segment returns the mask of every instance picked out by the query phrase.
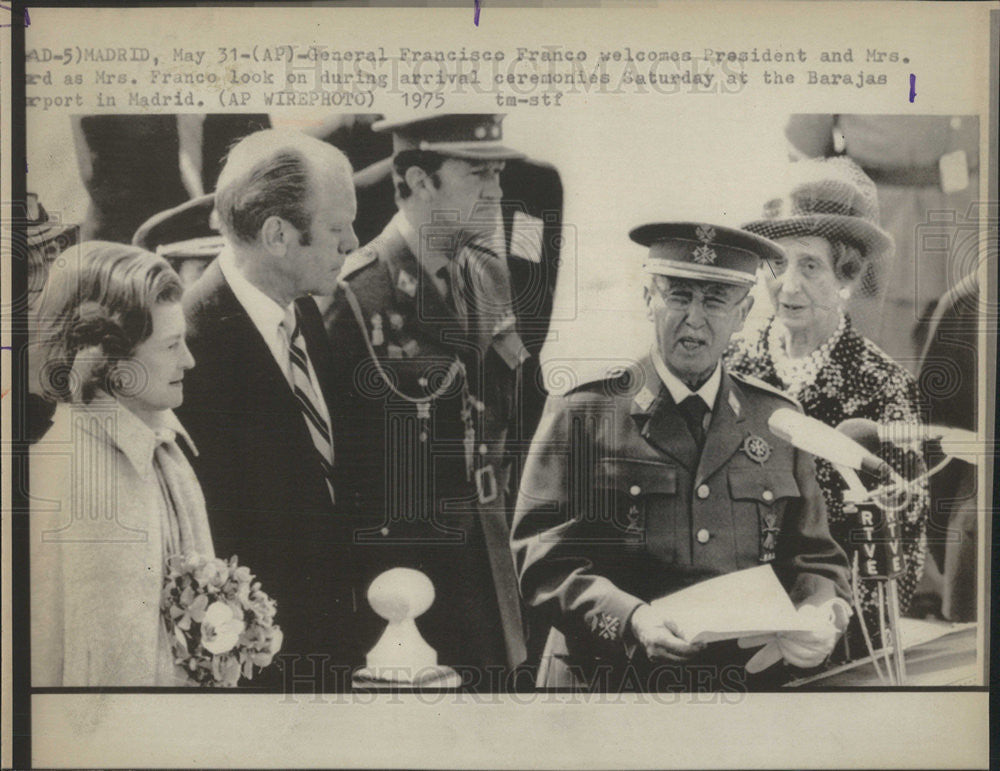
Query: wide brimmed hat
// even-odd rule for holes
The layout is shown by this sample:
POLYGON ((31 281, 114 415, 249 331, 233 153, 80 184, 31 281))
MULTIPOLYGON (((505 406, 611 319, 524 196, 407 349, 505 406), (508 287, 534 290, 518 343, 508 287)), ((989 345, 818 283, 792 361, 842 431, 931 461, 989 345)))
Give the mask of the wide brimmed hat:
POLYGON ((879 225, 879 208, 875 184, 852 159, 843 156, 827 159, 809 159, 793 163, 790 170, 791 182, 786 195, 770 199, 765 203, 761 219, 743 224, 743 229, 770 239, 810 235, 820 236, 831 241, 840 241, 855 246, 869 261, 878 262, 890 258, 894 249, 893 238, 879 225))
POLYGON ((767 239, 738 229, 698 222, 663 222, 643 225, 632 229, 628 235, 633 241, 649 248, 649 253, 643 267, 646 273, 698 281, 717 282, 749 287, 753 285, 762 260, 769 261, 783 256, 782 248, 767 239))
POLYGON ((524 154, 502 144, 502 122, 506 116, 502 114, 445 114, 428 117, 379 120, 371 125, 374 132, 392 131, 394 154, 407 150, 420 150, 437 152, 442 155, 468 160, 505 160, 525 158, 524 154))

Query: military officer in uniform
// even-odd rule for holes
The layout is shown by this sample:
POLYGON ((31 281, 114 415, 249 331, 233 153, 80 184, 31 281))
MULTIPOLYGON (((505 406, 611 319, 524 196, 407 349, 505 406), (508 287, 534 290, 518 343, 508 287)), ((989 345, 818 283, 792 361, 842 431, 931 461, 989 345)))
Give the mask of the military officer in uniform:
MULTIPOLYGON (((516 390, 529 353, 518 330, 509 271, 504 253, 499 176, 507 160, 522 156, 502 144, 502 116, 477 114, 374 123, 373 130, 393 133, 393 178, 399 211, 378 237, 352 255, 342 274, 341 286, 326 314, 327 328, 340 370, 352 373, 354 391, 364 399, 369 441, 367 521, 357 523, 355 549, 364 585, 388 568, 400 566, 423 570, 435 585, 436 601, 416 623, 442 664, 461 669, 467 687, 495 690, 502 687, 507 671, 523 662, 525 651, 520 605, 509 542, 507 486, 510 476, 507 431, 517 413, 516 390), (365 332, 361 350, 349 345, 351 327, 365 332)), ((385 622, 364 608, 354 633, 373 646, 385 622)))
POLYGON ((563 396, 550 398, 524 470, 512 531, 512 542, 524 601, 547 612, 552 624, 538 679, 539 686, 653 690, 740 689, 779 682, 786 664, 809 668, 824 663, 849 616, 846 557, 830 536, 812 458, 769 433, 768 418, 778 408, 799 407, 792 399, 761 383, 726 372, 719 359, 732 334, 741 328, 753 301, 748 294, 761 260, 781 254, 773 242, 744 232, 697 223, 661 223, 634 228, 630 238, 649 248, 645 302, 656 340, 649 355, 612 378, 583 385, 563 396), (780 635, 766 651, 741 650, 735 642, 698 647, 683 639, 674 621, 649 603, 704 579, 769 562, 812 632, 780 635), (746 672, 781 659, 785 662, 749 679, 746 672), (744 669, 752 655, 758 661, 744 669))

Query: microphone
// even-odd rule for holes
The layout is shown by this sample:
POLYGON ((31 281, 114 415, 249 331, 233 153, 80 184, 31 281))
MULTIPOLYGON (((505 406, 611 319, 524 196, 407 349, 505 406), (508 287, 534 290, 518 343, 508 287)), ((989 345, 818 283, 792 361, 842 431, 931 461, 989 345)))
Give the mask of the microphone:
POLYGON ((879 440, 899 444, 916 442, 938 441, 944 454, 953 457, 959 457, 980 451, 982 445, 976 433, 968 430, 938 425, 917 425, 901 422, 893 422, 877 426, 879 440))
POLYGON ((879 478, 886 476, 894 479, 898 476, 890 466, 852 438, 818 420, 809 417, 789 408, 778 408, 768 420, 769 429, 778 437, 788 442, 798 449, 808 452, 833 464, 867 472, 879 478))

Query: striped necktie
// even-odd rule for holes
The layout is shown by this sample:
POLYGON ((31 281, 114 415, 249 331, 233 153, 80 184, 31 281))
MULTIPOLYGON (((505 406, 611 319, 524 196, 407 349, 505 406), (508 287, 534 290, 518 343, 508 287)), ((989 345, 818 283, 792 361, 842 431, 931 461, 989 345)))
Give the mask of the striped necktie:
POLYGON ((323 412, 317 406, 322 396, 316 392, 310 373, 310 366, 297 308, 294 303, 279 326, 287 336, 290 365, 290 383, 314 445, 322 472, 329 491, 331 502, 335 502, 335 498, 332 477, 334 453, 332 432, 323 412), (294 330, 288 335, 288 328, 294 330))

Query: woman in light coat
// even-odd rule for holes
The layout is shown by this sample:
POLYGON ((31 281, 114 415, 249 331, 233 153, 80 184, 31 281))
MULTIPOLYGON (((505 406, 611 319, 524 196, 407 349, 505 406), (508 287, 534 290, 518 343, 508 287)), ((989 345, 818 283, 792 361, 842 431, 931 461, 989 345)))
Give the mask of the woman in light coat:
POLYGON ((181 283, 166 261, 135 247, 92 241, 64 253, 48 281, 37 313, 40 331, 38 386, 58 403, 49 432, 30 450, 30 556, 32 685, 37 686, 169 686, 187 683, 183 671, 176 666, 159 608, 166 560, 174 554, 191 553, 214 556, 202 492, 181 446, 188 439, 172 411, 183 401, 183 377, 194 361, 186 346, 181 283))

